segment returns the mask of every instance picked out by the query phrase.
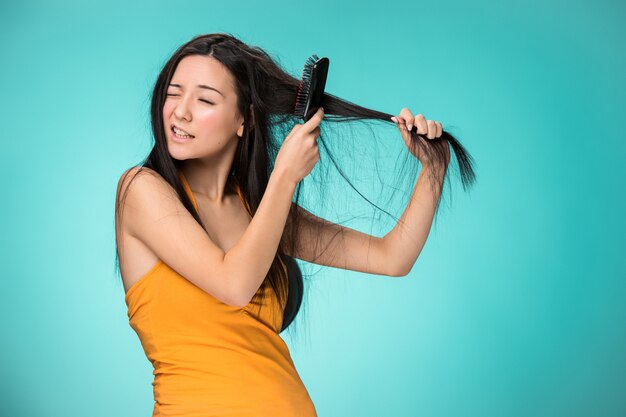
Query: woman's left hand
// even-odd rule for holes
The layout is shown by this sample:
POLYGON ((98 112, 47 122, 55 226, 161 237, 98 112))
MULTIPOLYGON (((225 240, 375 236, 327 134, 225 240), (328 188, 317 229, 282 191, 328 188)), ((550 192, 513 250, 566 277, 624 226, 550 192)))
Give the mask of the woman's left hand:
POLYGON ((441 122, 430 120, 426 120, 422 114, 418 114, 417 116, 413 116, 412 112, 407 108, 403 108, 400 112, 399 116, 395 116, 391 118, 397 125, 401 132, 405 144, 411 153, 418 158, 423 165, 429 165, 430 161, 424 160, 422 156, 415 154, 410 145, 411 141, 409 132, 414 128, 416 129, 416 133, 423 136, 431 140, 441 137, 443 131, 441 122))

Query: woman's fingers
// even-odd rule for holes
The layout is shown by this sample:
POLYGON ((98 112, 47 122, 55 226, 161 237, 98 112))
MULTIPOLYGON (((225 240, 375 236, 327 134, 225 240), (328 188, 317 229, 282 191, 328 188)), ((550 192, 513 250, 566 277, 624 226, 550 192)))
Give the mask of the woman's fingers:
POLYGON ((428 133, 428 128, 426 120, 423 114, 418 114, 415 119, 415 122, 417 133, 421 135, 424 135, 428 133))
POLYGON ((443 129, 441 123, 434 120, 426 120, 423 114, 419 114, 415 117, 408 108, 403 108, 398 116, 392 116, 391 120, 401 128, 403 124, 409 132, 415 125, 417 134, 424 135, 429 139, 434 139, 439 137, 442 135, 443 129))
POLYGON ((427 134, 426 134, 428 139, 433 139, 436 137, 437 129, 436 125, 434 120, 427 120, 427 134))
POLYGON ((406 127, 409 131, 413 128, 414 122, 414 116, 411 111, 407 108, 406 107, 401 109, 399 117, 400 120, 405 123, 406 127))

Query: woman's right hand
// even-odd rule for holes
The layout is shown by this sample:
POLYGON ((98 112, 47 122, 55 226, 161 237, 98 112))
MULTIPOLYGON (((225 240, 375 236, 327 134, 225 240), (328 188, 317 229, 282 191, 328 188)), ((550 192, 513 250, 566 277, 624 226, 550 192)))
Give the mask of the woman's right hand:
POLYGON ((319 159, 319 152, 317 142, 317 138, 320 134, 320 130, 319 125, 323 119, 324 113, 323 108, 320 107, 316 113, 305 123, 295 125, 284 141, 277 155, 273 170, 280 172, 297 185, 302 179, 310 173, 319 159))

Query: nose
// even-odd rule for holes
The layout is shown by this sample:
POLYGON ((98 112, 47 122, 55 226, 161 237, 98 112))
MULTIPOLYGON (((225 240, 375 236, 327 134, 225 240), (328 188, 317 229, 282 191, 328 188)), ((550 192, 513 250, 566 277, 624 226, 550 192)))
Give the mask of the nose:
POLYGON ((190 114, 189 109, 187 104, 187 100, 183 97, 177 103, 174 109, 174 113, 175 115, 178 119, 182 119, 189 120, 190 116, 190 114))

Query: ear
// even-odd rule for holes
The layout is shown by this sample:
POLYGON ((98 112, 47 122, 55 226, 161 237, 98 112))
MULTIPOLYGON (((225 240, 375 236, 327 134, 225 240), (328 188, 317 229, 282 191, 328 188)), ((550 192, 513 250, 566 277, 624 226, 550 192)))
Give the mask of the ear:
MULTIPOLYGON (((250 108, 250 131, 253 127, 254 129, 254 119, 253 106, 251 103, 250 108)), ((243 135, 244 126, 245 122, 243 120, 238 130, 237 131, 237 135, 241 138, 243 135)))

